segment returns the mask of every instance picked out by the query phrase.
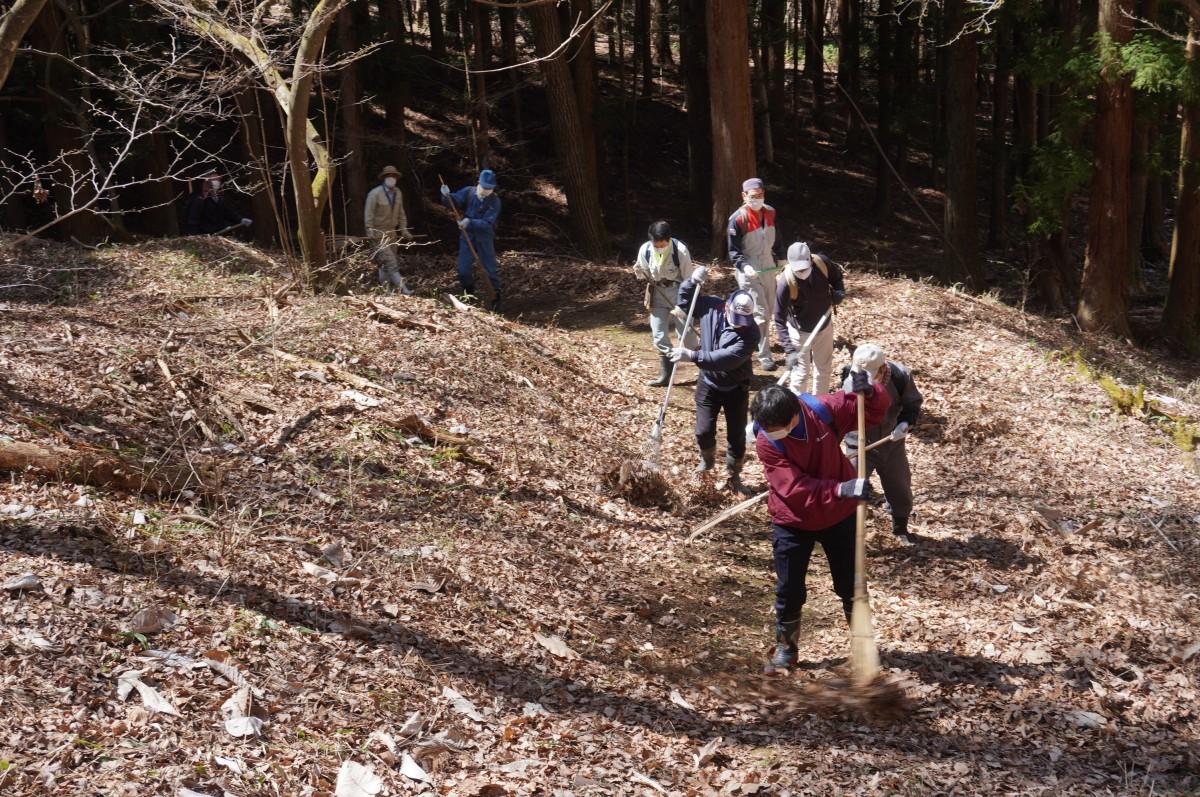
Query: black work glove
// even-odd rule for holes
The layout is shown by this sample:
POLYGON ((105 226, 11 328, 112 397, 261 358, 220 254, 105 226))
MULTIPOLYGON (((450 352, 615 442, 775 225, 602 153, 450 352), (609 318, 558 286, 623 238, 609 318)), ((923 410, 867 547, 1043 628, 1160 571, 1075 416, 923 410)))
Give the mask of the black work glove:
POLYGON ((800 363, 800 353, 797 351, 793 351, 786 354, 786 364, 788 368, 794 368, 800 363))
POLYGON ((873 491, 869 480, 865 479, 855 479, 842 482, 838 485, 838 497, 863 501, 869 500, 873 495, 873 491))
POLYGON ((864 395, 864 397, 872 393, 872 388, 869 375, 865 370, 859 369, 851 370, 852 388, 852 392, 864 395))
POLYGON ((833 290, 830 295, 833 307, 838 305, 843 301, 845 297, 845 291, 837 290, 833 290))

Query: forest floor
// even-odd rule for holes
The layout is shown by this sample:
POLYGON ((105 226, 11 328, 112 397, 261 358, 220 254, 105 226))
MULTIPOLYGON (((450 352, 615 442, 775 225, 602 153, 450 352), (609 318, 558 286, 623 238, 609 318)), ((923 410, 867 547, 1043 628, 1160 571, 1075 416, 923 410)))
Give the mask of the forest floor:
MULTIPOLYGON (((912 711, 895 721, 788 700, 844 674, 849 638, 818 556, 813 566, 798 672, 759 694, 771 641, 771 552, 761 507, 687 545, 688 531, 735 500, 715 478, 695 478, 688 377, 667 419, 662 461, 676 495, 669 510, 633 507, 601 486, 613 464, 639 456, 663 393, 642 385, 654 366, 628 268, 505 255, 501 263, 515 290, 510 317, 452 309, 434 298, 452 283, 444 261, 409 259, 422 298, 307 296, 289 290, 281 266, 253 249, 217 240, 185 239, 89 251, 41 243, 23 263, 72 264, 71 281, 4 302, 0 345, 0 436, 75 449, 117 451, 135 471, 188 466, 198 482, 164 498, 14 475, 0 487, 0 583, 0 705, 0 791, 7 795, 332 795, 339 777, 369 769, 389 794, 1185 794, 1200 788, 1200 480, 1194 463, 1148 422, 1114 412, 1109 398, 1071 359, 1080 338, 1055 322, 911 280, 858 272, 835 325, 841 363, 853 342, 869 337, 912 368, 927 401, 911 440, 919 547, 896 546, 878 509, 869 520, 869 579, 883 669, 902 684, 912 711)), ((1142 383, 1175 411, 1200 418, 1195 368, 1099 339, 1086 341, 1085 359, 1129 384, 1142 383)))

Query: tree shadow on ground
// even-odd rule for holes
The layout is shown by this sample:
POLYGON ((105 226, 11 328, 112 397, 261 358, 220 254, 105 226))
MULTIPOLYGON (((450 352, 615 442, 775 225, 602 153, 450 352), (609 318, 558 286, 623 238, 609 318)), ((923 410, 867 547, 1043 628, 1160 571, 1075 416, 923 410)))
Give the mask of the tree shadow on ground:
POLYGON ((941 539, 922 537, 919 543, 912 546, 877 549, 869 553, 872 559, 889 560, 894 562, 933 559, 956 561, 981 560, 997 569, 1022 570, 1046 563, 1042 557, 1025 552, 1020 546, 1010 541, 995 537, 976 534, 964 539, 955 538, 941 539))
MULTIPOLYGON (((515 705, 538 701, 552 713, 609 718, 615 722, 693 738, 698 745, 720 736, 733 743, 760 747, 766 735, 774 741, 831 747, 850 742, 876 751, 907 752, 925 759, 962 755, 983 751, 1013 767, 1029 764, 1027 741, 1015 736, 960 734, 937 727, 928 712, 917 712, 890 724, 876 724, 864 735, 863 716, 803 708, 803 701, 783 706, 784 715, 775 714, 764 704, 756 717, 733 705, 715 709, 716 717, 649 696, 633 697, 561 675, 536 671, 472 651, 464 645, 387 620, 369 619, 276 592, 242 580, 205 575, 183 567, 174 567, 163 557, 146 557, 88 528, 23 524, 0 526, 0 550, 95 568, 169 587, 187 587, 200 598, 253 610, 278 621, 297 622, 356 644, 392 652, 399 657, 415 654, 437 669, 476 683, 479 687, 501 693, 515 705)), ((1003 677, 1039 677, 1047 673, 1037 668, 1013 667, 977 657, 934 652, 923 654, 888 654, 884 657, 910 668, 922 681, 953 684, 965 681, 987 688, 1003 688, 1003 677)), ((1070 753, 1093 774, 1100 765, 1096 756, 1106 745, 1100 740, 1080 745, 1070 753)), ((1125 739, 1144 735, 1139 728, 1129 728, 1125 739)), ((1115 777, 1117 762, 1110 762, 1108 774, 1115 777)))

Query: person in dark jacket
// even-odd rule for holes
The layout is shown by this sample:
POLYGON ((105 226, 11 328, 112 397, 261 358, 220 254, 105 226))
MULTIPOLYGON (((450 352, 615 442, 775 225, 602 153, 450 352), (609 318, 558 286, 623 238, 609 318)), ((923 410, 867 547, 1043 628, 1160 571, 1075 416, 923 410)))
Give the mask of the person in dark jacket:
MULTIPOLYGON (((867 478, 877 471, 891 512, 893 532, 901 543, 910 544, 918 541, 908 530, 908 521, 913 505, 910 464, 907 456, 905 440, 909 430, 916 423, 923 400, 910 371, 902 364, 886 359, 879 345, 869 343, 858 346, 853 355, 851 368, 858 367, 873 375, 875 380, 890 394, 891 405, 880 423, 866 427, 866 445, 887 438, 891 441, 867 452, 867 478)), ((846 435, 845 442, 851 463, 857 468, 857 430, 846 435)), ((850 389, 851 379, 847 372, 843 389, 850 389)))
POLYGON ((443 201, 461 212, 457 271, 462 289, 468 297, 475 298, 475 288, 473 267, 475 259, 470 251, 472 244, 494 290, 494 296, 490 309, 497 312, 501 310, 502 290, 495 250, 495 230, 501 207, 501 201, 495 193, 497 182, 496 173, 490 169, 485 169, 480 172, 476 186, 465 186, 453 194, 445 184, 440 188, 443 201))
POLYGON ((191 235, 209 235, 227 232, 234 228, 251 226, 253 220, 241 216, 222 195, 221 191, 223 182, 220 174, 213 170, 204 176, 190 198, 185 211, 184 226, 185 233, 191 235))
POLYGON ((857 426, 857 393, 864 396, 866 424, 873 426, 881 422, 891 402, 889 394, 880 384, 873 384, 865 370, 852 370, 852 392, 797 396, 782 386, 772 385, 757 393, 752 406, 756 451, 769 485, 768 510, 770 515, 776 583, 776 649, 770 666, 785 671, 797 662, 802 607, 806 601, 806 574, 814 545, 820 542, 828 562, 835 592, 840 599, 849 623, 854 591, 855 510, 858 502, 869 499, 869 480, 860 479, 839 445, 842 437, 857 426))
MULTIPOLYGON (((747 290, 737 289, 724 301, 714 296, 701 295, 696 300, 694 315, 700 328, 700 350, 677 347, 672 354, 673 362, 687 361, 695 363, 700 370, 695 396, 697 411, 695 434, 701 457, 697 471, 709 471, 715 463, 717 416, 724 412, 727 438, 726 467, 731 488, 738 492, 748 492, 739 479, 745 455, 745 432, 753 354, 760 337, 754 316, 755 306, 753 296, 747 290)), ((679 286, 678 307, 686 312, 708 271, 700 266, 679 286)))
POLYGON ((803 344, 824 314, 842 301, 845 295, 844 277, 840 267, 827 258, 811 253, 807 243, 797 242, 788 247, 786 267, 776 280, 776 299, 774 321, 777 336, 784 347, 787 365, 790 370, 789 386, 795 394, 810 392, 814 395, 832 390, 834 337, 832 318, 817 333, 808 352, 801 352, 803 344))

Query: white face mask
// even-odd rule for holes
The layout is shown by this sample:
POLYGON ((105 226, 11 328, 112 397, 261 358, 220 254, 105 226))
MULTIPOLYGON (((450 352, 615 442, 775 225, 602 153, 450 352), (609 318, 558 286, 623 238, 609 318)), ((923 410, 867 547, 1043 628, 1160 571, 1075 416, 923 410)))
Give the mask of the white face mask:
POLYGON ((214 191, 220 189, 222 185, 222 181, 219 179, 213 179, 209 181, 211 187, 214 191))
POLYGON ((395 187, 397 182, 395 177, 389 177, 384 178, 384 185, 390 189, 395 187))
POLYGON ((477 186, 476 190, 477 194, 480 198, 485 198, 491 195, 494 189, 488 189, 481 186, 477 186))
POLYGON ((789 436, 795 429, 798 424, 798 418, 796 418, 794 423, 783 429, 772 431, 764 431, 764 432, 768 438, 774 441, 779 441, 789 436))
POLYGON ((660 246, 654 243, 653 248, 656 253, 661 254, 665 253, 669 249, 670 243, 660 246))
POLYGON ((763 208, 765 203, 765 199, 760 198, 758 199, 750 199, 746 200, 746 204, 754 211, 759 211, 763 208))

